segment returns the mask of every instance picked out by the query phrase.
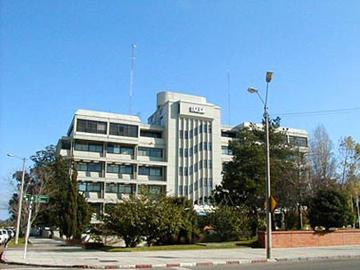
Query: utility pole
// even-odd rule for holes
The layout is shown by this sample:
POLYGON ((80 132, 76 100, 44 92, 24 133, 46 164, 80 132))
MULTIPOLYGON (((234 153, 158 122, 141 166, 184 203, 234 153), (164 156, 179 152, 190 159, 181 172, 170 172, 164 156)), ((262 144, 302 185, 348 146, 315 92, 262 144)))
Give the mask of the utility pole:
POLYGON ((266 258, 271 260, 272 256, 272 202, 273 200, 271 196, 271 190, 270 167, 270 153, 269 130, 269 116, 267 103, 268 101, 268 86, 272 79, 273 72, 269 71, 266 74, 266 90, 265 101, 262 97, 257 89, 252 87, 248 88, 248 92, 253 94, 256 93, 264 106, 264 115, 263 113, 265 124, 265 130, 266 136, 265 140, 266 162, 266 199, 265 197, 266 205, 266 211, 267 229, 266 234, 267 232, 266 243, 267 241, 266 248, 266 258))
POLYGON ((34 199, 34 196, 30 196, 29 208, 28 219, 26 232, 25 237, 25 242, 24 253, 23 258, 26 259, 28 243, 30 233, 31 223, 32 208, 32 204, 34 199))
POLYGON ((20 190, 20 194, 18 200, 19 200, 17 218, 17 222, 15 236, 15 245, 18 245, 18 241, 20 229, 21 217, 22 208, 23 196, 24 185, 25 171, 26 158, 19 157, 15 155, 8 153, 7 156, 15 158, 20 159, 23 161, 22 168, 22 173, 20 190))

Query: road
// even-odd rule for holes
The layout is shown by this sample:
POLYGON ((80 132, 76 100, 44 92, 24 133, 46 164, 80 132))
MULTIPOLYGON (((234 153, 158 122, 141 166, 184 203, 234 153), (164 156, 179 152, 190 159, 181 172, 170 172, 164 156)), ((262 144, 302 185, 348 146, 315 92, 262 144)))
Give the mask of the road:
MULTIPOLYGON (((359 270, 360 266, 360 259, 349 259, 345 260, 326 260, 328 261, 321 260, 317 261, 297 262, 266 263, 266 264, 261 263, 257 264, 241 265, 223 265, 215 266, 193 267, 182 267, 160 268, 152 268, 158 270, 235 270, 239 269, 244 270, 310 270, 339 270, 337 269, 346 270, 359 270)), ((22 269, 27 270, 32 269, 50 270, 54 269, 59 270, 62 268, 49 268, 29 267, 9 265, 0 264, 0 269, 16 269, 18 270, 22 269)))

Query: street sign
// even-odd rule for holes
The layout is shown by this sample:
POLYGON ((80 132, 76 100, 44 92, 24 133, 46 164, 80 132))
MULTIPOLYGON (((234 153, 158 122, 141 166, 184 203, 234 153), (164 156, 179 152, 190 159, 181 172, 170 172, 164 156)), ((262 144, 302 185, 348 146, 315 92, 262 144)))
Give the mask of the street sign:
POLYGON ((22 197, 24 197, 25 201, 33 201, 35 203, 48 203, 49 201, 49 197, 46 195, 36 195, 26 194, 22 197))
POLYGON ((273 213, 277 206, 277 202, 273 196, 271 196, 270 199, 270 205, 271 209, 270 207, 272 213, 273 213))
POLYGON ((35 202, 38 203, 48 203, 49 201, 49 197, 46 195, 36 195, 35 198, 35 202))

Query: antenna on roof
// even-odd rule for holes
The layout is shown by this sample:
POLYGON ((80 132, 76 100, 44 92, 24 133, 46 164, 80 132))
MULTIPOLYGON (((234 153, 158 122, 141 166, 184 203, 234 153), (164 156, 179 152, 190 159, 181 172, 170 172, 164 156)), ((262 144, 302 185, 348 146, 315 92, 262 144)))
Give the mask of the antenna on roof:
POLYGON ((135 54, 136 44, 132 44, 131 47, 132 48, 131 53, 131 67, 130 74, 129 91, 129 114, 132 114, 132 105, 133 87, 134 72, 135 62, 135 54))
POLYGON ((230 99, 231 101, 230 92, 230 73, 228 70, 227 75, 227 81, 228 103, 228 124, 230 127, 231 123, 231 108, 230 99))

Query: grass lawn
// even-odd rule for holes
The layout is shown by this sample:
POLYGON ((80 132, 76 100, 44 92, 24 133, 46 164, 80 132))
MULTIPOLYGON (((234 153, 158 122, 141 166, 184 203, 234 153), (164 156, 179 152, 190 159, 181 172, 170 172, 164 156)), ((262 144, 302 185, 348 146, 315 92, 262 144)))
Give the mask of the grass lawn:
POLYGON ((193 250, 216 249, 224 249, 235 248, 248 247, 253 245, 256 241, 256 239, 249 239, 251 240, 234 241, 230 242, 202 243, 193 244, 175 245, 153 246, 147 247, 149 246, 131 248, 117 247, 104 247, 103 250, 111 252, 129 252, 150 251, 173 250, 193 250))
POLYGON ((25 243, 25 238, 21 237, 19 237, 18 241, 19 239, 19 241, 18 245, 15 245, 15 238, 12 239, 8 245, 8 248, 10 248, 23 247, 25 243))

